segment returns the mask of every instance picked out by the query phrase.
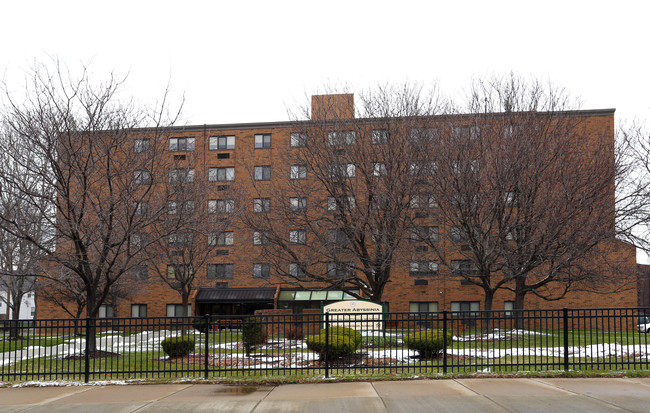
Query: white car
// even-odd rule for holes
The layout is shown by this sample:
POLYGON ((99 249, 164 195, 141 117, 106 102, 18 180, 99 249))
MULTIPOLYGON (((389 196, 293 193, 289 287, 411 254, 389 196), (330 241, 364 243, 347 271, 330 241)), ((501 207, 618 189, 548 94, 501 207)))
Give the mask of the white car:
POLYGON ((646 333, 650 333, 650 316, 639 316, 639 323, 637 326, 638 331, 641 332, 646 333))

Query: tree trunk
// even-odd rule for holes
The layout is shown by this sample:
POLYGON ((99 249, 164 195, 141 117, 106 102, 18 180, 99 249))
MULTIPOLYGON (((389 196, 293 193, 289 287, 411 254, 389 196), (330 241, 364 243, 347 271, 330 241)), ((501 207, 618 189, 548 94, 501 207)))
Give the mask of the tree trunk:
MULTIPOLYGON (((187 309, 188 311, 189 297, 189 291, 183 291, 181 294, 182 304, 181 316, 186 317, 189 315, 187 309)), ((184 318, 181 322, 181 335, 186 335, 187 333, 188 328, 187 323, 188 323, 187 319, 184 318)))
POLYGON ((484 290, 484 302, 485 318, 482 324, 482 331, 485 333, 491 332, 493 328, 493 316, 491 312, 493 307, 494 292, 490 290, 484 290))
POLYGON ((97 331, 96 324, 98 313, 99 308, 96 304, 96 299, 94 295, 87 290, 87 304, 86 302, 87 316, 89 321, 86 327, 87 329, 88 347, 87 347, 91 356, 96 352, 97 348, 96 331, 97 331))
POLYGON ((23 294, 15 295, 9 295, 8 293, 8 298, 12 300, 11 311, 11 317, 9 333, 9 340, 18 340, 20 337, 20 332, 21 328, 20 324, 20 309, 22 301, 23 294))
MULTIPOLYGON (((513 306, 513 310, 524 310, 524 304, 525 296, 527 292, 525 289, 525 279, 517 278, 516 282, 515 293, 515 298, 513 306)), ((515 328, 520 329, 524 329, 524 320, 522 311, 514 311, 515 324, 515 328)))

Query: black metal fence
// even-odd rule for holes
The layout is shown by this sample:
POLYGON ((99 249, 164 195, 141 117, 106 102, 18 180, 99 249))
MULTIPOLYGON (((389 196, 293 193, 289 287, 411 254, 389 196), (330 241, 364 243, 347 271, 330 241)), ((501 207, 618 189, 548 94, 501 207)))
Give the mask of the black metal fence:
POLYGON ((0 338, 0 381, 51 380, 113 380, 143 378, 216 378, 234 376, 302 375, 307 376, 398 374, 402 375, 488 372, 503 373, 526 371, 611 370, 650 369, 650 309, 620 308, 616 309, 583 309, 415 313, 305 314, 259 315, 247 317, 226 316, 90 319, 46 319, 3 324, 0 338), (168 356, 160 346, 165 338, 181 336, 194 341, 194 350, 188 354, 168 356))

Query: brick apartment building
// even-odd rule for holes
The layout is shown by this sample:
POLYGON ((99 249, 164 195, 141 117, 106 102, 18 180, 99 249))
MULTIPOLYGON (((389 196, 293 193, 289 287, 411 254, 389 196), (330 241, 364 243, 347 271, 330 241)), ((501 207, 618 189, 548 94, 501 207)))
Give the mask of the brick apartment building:
MULTIPOLYGON (((319 229, 305 230, 306 220, 298 230, 288 212, 309 208, 312 214, 333 214, 340 206, 327 203, 338 203, 312 175, 313 164, 292 164, 292 154, 302 149, 305 139, 314 139, 313 122, 318 121, 318 128, 341 129, 341 125, 354 118, 353 95, 326 95, 312 97, 312 122, 288 122, 185 126, 172 128, 167 137, 165 157, 170 166, 170 181, 175 171, 184 170, 207 190, 207 210, 211 213, 227 213, 234 209, 234 201, 243 205, 240 215, 211 242, 216 246, 201 266, 195 269, 196 277, 189 304, 191 314, 249 314, 258 309, 288 308, 298 312, 306 308, 319 308, 323 303, 354 298, 335 286, 302 278, 297 273, 305 270, 290 258, 282 256, 281 245, 269 245, 265 240, 267 233, 253 227, 265 223, 285 232, 291 248, 299 249, 313 242, 319 242, 336 228, 319 229), (302 194, 292 196, 292 185, 308 185, 302 194), (269 219, 282 202, 286 203, 283 213, 269 219), (324 110, 333 100, 335 111, 324 110)), ((483 310, 484 289, 454 275, 468 260, 462 259, 469 249, 461 240, 444 237, 454 231, 438 214, 436 201, 411 196, 410 225, 435 230, 435 241, 450 244, 445 266, 432 252, 432 244, 404 241, 395 253, 390 280, 384 287, 382 299, 391 311, 483 310)), ((559 301, 546 301, 532 293, 526 295, 525 308, 590 307, 637 306, 636 288, 626 288, 626 280, 635 279, 637 270, 634 246, 611 238, 598 244, 591 266, 598 267, 611 279, 621 279, 618 287, 596 292, 576 285, 559 301)), ((153 266, 172 277, 177 268, 162 259, 141 268, 128 296, 105 304, 99 316, 172 316, 180 314, 181 303, 178 292, 170 288, 153 270, 153 266)), ((562 115, 580 121, 585 146, 608 147, 613 160, 614 110, 594 110, 566 113, 562 115)), ((382 145, 384 137, 371 123, 362 120, 360 130, 329 132, 321 139, 330 139, 329 146, 342 146, 334 152, 343 157, 352 153, 345 146, 367 144, 382 145)), ((303 254, 310 258, 310 271, 325 277, 339 273, 338 263, 310 251, 303 254)), ((507 310, 513 307, 514 293, 500 288, 494 295, 493 310, 507 310)), ((467 125, 468 117, 452 115, 417 120, 442 125, 467 125)), ((38 298, 39 317, 56 317, 65 315, 56 305, 38 298)), ((362 179, 358 161, 355 174, 355 162, 349 160, 340 164, 351 183, 362 179)), ((601 198, 612 207, 610 217, 600 224, 604 227, 612 227, 614 218, 613 203, 613 181, 601 198)), ((384 163, 372 162, 373 175, 381 177, 386 167, 384 163)), ((368 200, 362 194, 352 201, 360 210, 368 200)), ((134 157, 142 149, 143 141, 134 136, 134 157)), ((485 120, 502 128, 499 116, 485 120)), ((381 119, 389 125, 400 120, 381 119)), ((161 189, 168 183, 166 177, 160 181, 161 189)), ((547 286, 545 290, 561 290, 556 286, 547 286)), ((467 129, 469 137, 476 129, 467 129)))

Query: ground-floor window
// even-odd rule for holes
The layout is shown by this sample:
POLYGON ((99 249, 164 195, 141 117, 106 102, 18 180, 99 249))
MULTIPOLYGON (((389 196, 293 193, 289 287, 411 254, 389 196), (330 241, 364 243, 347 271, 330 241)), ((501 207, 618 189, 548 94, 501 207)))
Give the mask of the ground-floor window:
POLYGON ((109 305, 102 305, 99 307, 98 318, 111 318, 115 317, 115 311, 113 306, 109 305))
POLYGON ((457 301, 451 303, 451 312, 476 312, 480 310, 480 301, 457 301))
MULTIPOLYGON (((169 317, 178 317, 183 316, 183 309, 182 304, 167 304, 166 309, 166 315, 169 317)), ((191 304, 188 304, 187 309, 187 316, 191 315, 191 304)))
POLYGON ((513 316, 514 302, 515 301, 505 301, 504 304, 504 314, 506 317, 510 317, 513 316))
POLYGON ((438 302, 410 302, 409 307, 409 313, 433 313, 438 312, 438 302))
POLYGON ((147 317, 147 305, 145 304, 132 304, 131 307, 131 317, 147 317))

